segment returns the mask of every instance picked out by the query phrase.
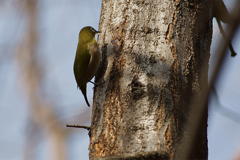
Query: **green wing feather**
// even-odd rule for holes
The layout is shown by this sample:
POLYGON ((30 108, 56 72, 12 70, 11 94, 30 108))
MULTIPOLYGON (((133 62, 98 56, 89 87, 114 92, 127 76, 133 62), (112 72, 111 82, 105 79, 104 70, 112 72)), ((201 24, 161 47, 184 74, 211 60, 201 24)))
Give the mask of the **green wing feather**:
POLYGON ((86 90, 86 86, 88 79, 87 81, 86 75, 88 71, 88 66, 91 56, 89 53, 88 48, 83 45, 78 45, 77 51, 74 63, 74 73, 76 81, 78 86, 82 92, 84 96, 86 102, 88 106, 90 106, 88 100, 87 101, 86 90))

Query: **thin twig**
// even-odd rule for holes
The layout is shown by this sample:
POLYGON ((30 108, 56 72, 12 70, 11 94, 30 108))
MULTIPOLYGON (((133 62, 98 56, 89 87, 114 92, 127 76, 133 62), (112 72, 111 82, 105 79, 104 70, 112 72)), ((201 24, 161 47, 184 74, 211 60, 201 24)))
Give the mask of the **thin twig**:
POLYGON ((80 128, 85 129, 89 131, 90 131, 91 128, 89 126, 75 125, 71 125, 67 124, 66 127, 76 128, 80 128))

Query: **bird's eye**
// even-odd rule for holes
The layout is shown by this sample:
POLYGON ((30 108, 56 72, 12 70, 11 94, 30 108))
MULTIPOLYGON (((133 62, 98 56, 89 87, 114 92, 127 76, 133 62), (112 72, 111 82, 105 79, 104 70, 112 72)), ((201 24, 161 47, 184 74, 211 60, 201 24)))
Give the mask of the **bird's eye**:
POLYGON ((91 28, 91 30, 92 32, 96 32, 94 28, 91 28))

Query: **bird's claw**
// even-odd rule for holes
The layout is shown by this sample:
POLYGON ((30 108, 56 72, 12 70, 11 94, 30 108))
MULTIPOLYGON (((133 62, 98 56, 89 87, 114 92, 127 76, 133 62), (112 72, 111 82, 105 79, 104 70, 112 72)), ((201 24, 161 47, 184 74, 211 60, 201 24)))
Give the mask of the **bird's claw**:
POLYGON ((94 83, 96 82, 88 81, 96 86, 93 87, 97 87, 103 84, 105 82, 94 83))

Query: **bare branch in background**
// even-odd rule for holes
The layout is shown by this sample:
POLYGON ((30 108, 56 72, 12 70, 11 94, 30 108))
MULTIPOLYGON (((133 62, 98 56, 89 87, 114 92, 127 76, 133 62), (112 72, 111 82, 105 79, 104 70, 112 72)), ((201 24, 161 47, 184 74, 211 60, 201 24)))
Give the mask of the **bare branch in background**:
POLYGON ((36 155, 37 154, 35 149, 38 145, 40 141, 41 137, 40 132, 40 127, 39 129, 38 125, 34 124, 34 122, 29 119, 27 123, 26 136, 25 142, 26 141, 24 148, 25 149, 24 152, 24 158, 22 159, 27 160, 31 160, 38 159, 35 157, 36 155))
MULTIPOLYGON (((229 13, 223 1, 224 0, 213 0, 214 4, 213 2, 213 15, 216 19, 218 26, 223 37, 226 39, 226 36, 223 28, 221 22, 222 20, 222 22, 230 24, 233 23, 232 15, 229 13)), ((232 45, 231 39, 228 43, 229 43, 229 49, 231 53, 232 58, 233 57, 237 55, 236 51, 235 53, 233 46, 232 45)))
MULTIPOLYGON (((237 54, 232 45, 232 41, 230 39, 229 44, 229 49, 231 53, 232 58, 233 57, 237 55, 237 54)), ((216 19, 218 25, 221 33, 223 35, 224 39, 226 39, 226 35, 223 28, 221 23, 219 19, 216 19)))
POLYGON ((216 90, 215 87, 213 87, 212 92, 212 94, 216 100, 218 105, 215 107, 216 111, 217 111, 222 115, 238 123, 240 123, 240 114, 233 111, 222 105, 220 99, 216 90))
MULTIPOLYGON (((191 105, 192 110, 190 111, 188 124, 187 125, 185 131, 187 133, 187 137, 185 133, 185 135, 183 139, 182 144, 179 146, 177 154, 178 160, 188 160, 190 155, 191 155, 193 146, 196 145, 196 140, 198 139, 197 135, 198 135, 201 124, 204 118, 204 112, 207 108, 208 98, 212 89, 214 84, 218 81, 219 74, 222 68, 226 55, 226 51, 230 41, 234 36, 238 28, 240 21, 240 3, 236 1, 235 7, 233 11, 234 11, 233 23, 227 28, 226 39, 221 41, 218 48, 216 56, 216 62, 214 68, 213 73, 208 86, 206 84, 198 96, 194 97, 193 98, 191 105)), ((206 70, 205 66, 206 67, 208 65, 204 65, 201 69, 201 73, 205 72, 206 70)))
POLYGON ((22 78, 22 82, 26 93, 29 98, 29 102, 31 107, 30 110, 31 118, 35 124, 37 124, 43 131, 47 133, 48 139, 50 142, 51 147, 53 155, 50 159, 57 160, 65 160, 67 156, 66 155, 66 140, 68 132, 60 122, 54 111, 54 106, 47 101, 49 100, 43 99, 40 95, 40 89, 42 70, 38 60, 37 53, 38 34, 37 27, 38 20, 37 15, 37 0, 27 0, 25 4, 26 6, 26 10, 28 18, 27 32, 24 40, 19 51, 20 52, 17 57, 22 72, 18 76, 22 78), (50 124, 54 123, 54 125, 50 124))
POLYGON ((240 160, 240 149, 239 151, 235 156, 233 160, 240 160))

